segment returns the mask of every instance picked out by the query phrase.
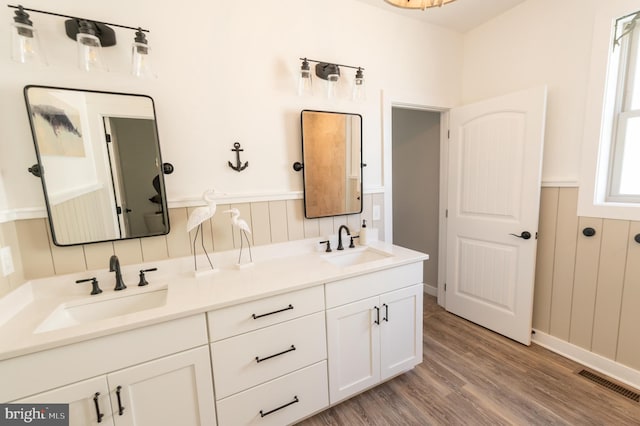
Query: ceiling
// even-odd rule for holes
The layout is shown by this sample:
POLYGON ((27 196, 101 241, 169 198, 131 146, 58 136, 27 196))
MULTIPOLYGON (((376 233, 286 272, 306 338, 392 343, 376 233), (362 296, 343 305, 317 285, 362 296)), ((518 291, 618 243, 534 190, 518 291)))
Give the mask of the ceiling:
POLYGON ((393 13, 415 18, 424 22, 444 27, 459 32, 464 33, 500 14, 527 0, 457 0, 445 6, 426 9, 424 11, 403 9, 390 5, 383 0, 357 0, 378 7, 393 13))

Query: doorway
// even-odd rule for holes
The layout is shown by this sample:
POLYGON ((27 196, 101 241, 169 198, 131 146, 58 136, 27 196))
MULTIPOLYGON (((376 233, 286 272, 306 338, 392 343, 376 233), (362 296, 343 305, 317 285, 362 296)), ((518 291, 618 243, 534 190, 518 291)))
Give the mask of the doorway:
POLYGON ((441 112, 392 106, 392 190, 393 244, 405 247, 429 254, 429 261, 424 263, 424 274, 425 292, 437 297, 439 253, 439 224, 440 168, 441 112))

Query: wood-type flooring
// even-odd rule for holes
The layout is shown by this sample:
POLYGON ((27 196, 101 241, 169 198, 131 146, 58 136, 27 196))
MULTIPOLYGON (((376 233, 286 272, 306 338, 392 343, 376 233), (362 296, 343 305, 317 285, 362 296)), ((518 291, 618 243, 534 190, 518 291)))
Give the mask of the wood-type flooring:
POLYGON ((361 394, 353 397, 300 423, 303 426, 346 425, 613 425, 640 425, 640 403, 628 399, 577 374, 583 366, 534 344, 529 348, 447 312, 437 305, 435 298, 425 295, 424 312, 424 362, 412 370, 361 394))

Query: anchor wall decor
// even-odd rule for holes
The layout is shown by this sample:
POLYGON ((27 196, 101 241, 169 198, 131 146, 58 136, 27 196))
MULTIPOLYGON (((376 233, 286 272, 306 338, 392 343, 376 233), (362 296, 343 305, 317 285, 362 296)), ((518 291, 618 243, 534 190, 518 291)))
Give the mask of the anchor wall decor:
POLYGON ((248 161, 243 164, 242 163, 240 159, 240 152, 244 151, 244 150, 240 148, 240 143, 236 142, 233 144, 234 148, 230 150, 236 152, 236 165, 234 166, 232 162, 228 160, 228 165, 234 170, 238 172, 240 172, 248 167, 248 161))

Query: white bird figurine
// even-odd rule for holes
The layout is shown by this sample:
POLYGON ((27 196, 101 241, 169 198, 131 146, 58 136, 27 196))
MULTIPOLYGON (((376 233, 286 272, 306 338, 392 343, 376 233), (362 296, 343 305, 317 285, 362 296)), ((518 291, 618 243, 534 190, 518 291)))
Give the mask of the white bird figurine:
POLYGON ((187 232, 191 231, 195 228, 202 225, 202 223, 214 216, 216 211, 217 207, 214 196, 215 196, 216 190, 210 189, 203 193, 203 198, 207 205, 199 207, 193 210, 187 221, 187 232))
POLYGON ((199 207, 193 210, 188 219, 186 229, 188 233, 197 227, 194 237, 193 244, 194 266, 197 272, 197 261, 195 245, 199 232, 201 237, 201 242, 202 248, 213 271, 214 267, 211 261, 205 247, 203 233, 202 229, 203 223, 213 217, 216 211, 217 207, 215 199, 216 190, 210 189, 203 193, 203 198, 207 205, 199 207))
POLYGON ((246 221, 240 218, 240 214, 238 208, 232 208, 224 212, 232 214, 232 225, 237 228, 240 232, 240 240, 241 244, 239 257, 238 264, 240 264, 242 254, 243 244, 243 235, 246 240, 248 245, 249 250, 250 262, 252 262, 251 245, 247 235, 247 233, 251 234, 251 230, 246 221))

